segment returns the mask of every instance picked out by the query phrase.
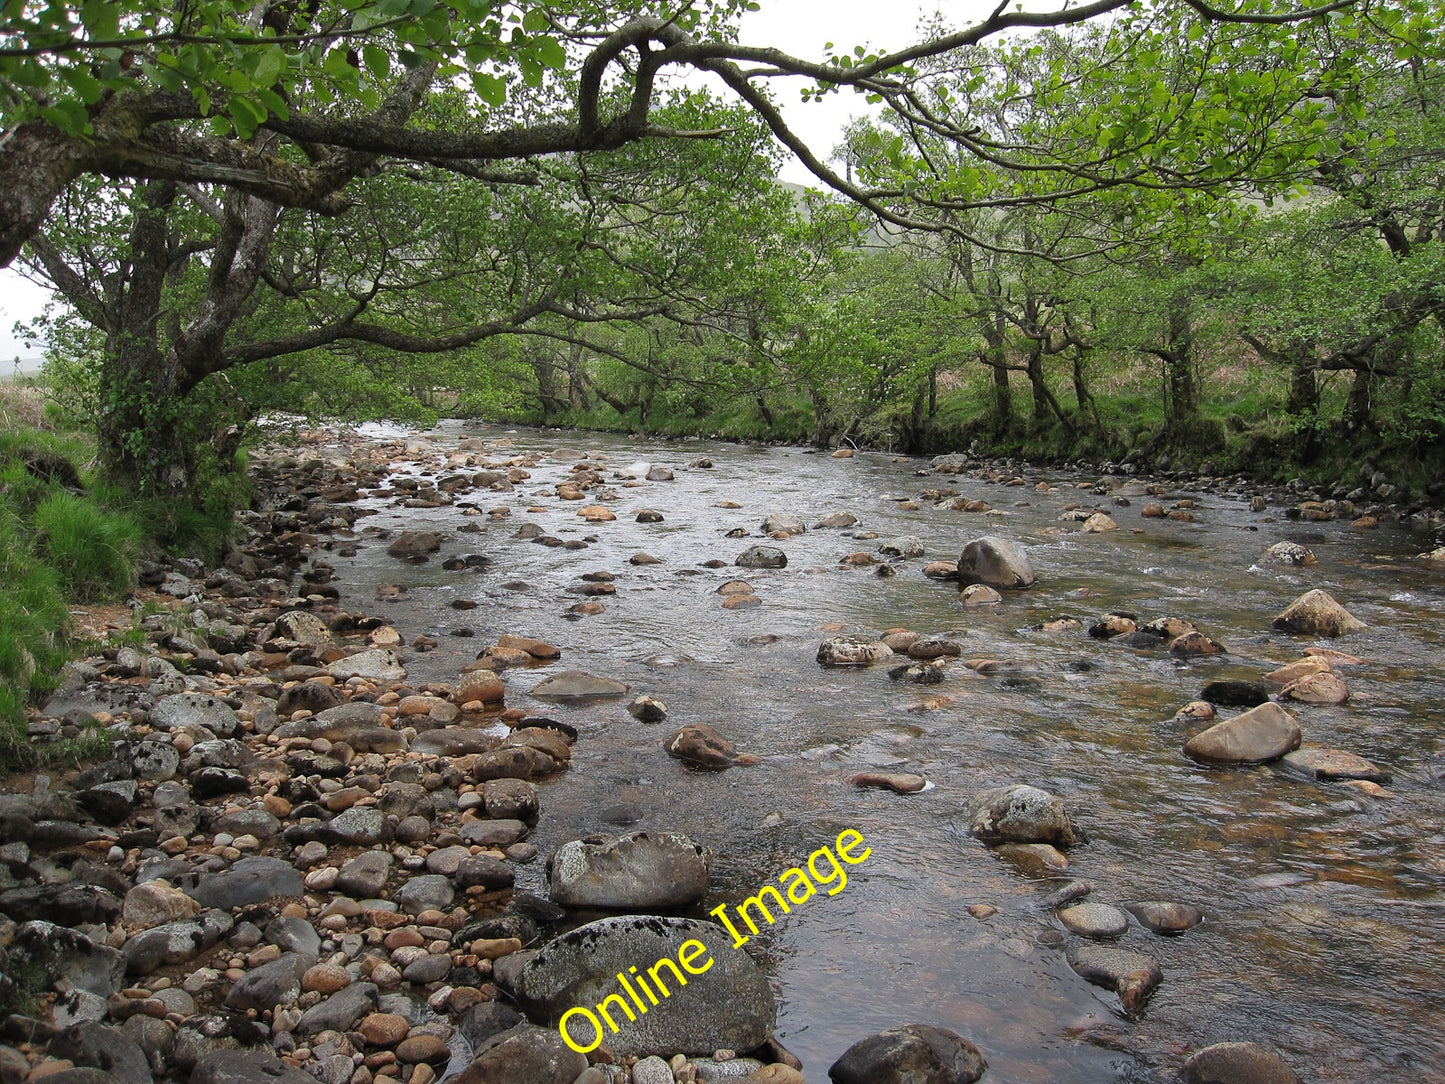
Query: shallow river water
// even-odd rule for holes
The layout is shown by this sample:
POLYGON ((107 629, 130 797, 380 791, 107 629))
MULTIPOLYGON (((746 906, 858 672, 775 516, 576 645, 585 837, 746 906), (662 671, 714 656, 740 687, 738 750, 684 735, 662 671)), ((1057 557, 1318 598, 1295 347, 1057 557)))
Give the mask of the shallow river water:
MULTIPOLYGON (((568 839, 613 830, 598 814, 622 802, 641 808, 640 828, 683 831, 717 852, 707 909, 737 903, 849 827, 862 832, 872 852, 836 897, 816 896, 751 942, 779 994, 778 1036, 818 1082, 849 1044, 886 1027, 915 1020, 954 1028, 986 1053, 990 1082, 1165 1081, 1191 1049, 1241 1038, 1276 1048, 1308 1081, 1445 1081, 1445 746, 1442 742, 1444 575, 1415 558, 1431 539, 1403 528, 1288 522, 1277 505, 1255 514, 1241 497, 1196 494, 1195 523, 1150 520, 1074 484, 1095 479, 1038 471, 1013 489, 965 476, 917 475, 929 463, 864 452, 845 460, 792 449, 448 425, 418 437, 406 472, 437 475, 464 436, 503 440, 487 456, 569 448, 603 459, 617 521, 590 525, 551 490, 573 467, 565 457, 543 458, 513 493, 473 493, 461 503, 512 510, 507 518, 465 516, 463 506, 406 510, 382 498, 356 527, 446 531, 443 552, 421 566, 397 561, 364 533, 354 558, 331 555, 344 607, 385 617, 407 638, 434 635, 439 650, 407 657, 412 682, 445 681, 503 632, 535 636, 563 648, 561 665, 615 677, 669 705, 666 723, 641 725, 617 701, 572 710, 526 699, 548 670, 507 670, 508 704, 573 723, 581 730, 570 770, 542 784, 542 819, 531 839, 546 854, 568 839), (1332 644, 1369 662, 1344 672, 1353 696, 1341 707, 1295 706, 1307 743, 1361 753, 1394 774, 1386 797, 1286 777, 1271 768, 1207 769, 1181 755, 1191 730, 1170 717, 1214 677, 1258 678, 1314 642, 1270 631, 1272 617, 1313 586, 1326 588, 1369 626, 1332 644), (1137 1019, 1070 970, 1045 896, 1062 882, 1011 866, 968 836, 962 807, 979 788, 1027 781, 1060 795, 1087 839, 1072 849, 1069 876, 1089 879, 1099 902, 1163 899, 1199 904, 1207 921, 1176 939, 1132 927, 1119 944, 1157 958, 1166 978, 1137 1019), (819 641, 836 632, 874 634, 893 626, 956 636, 968 656, 1009 661, 1010 673, 981 677, 954 662, 942 686, 898 686, 884 667, 826 671, 814 661, 819 641), (965 541, 990 532, 1026 544, 1040 583, 988 612, 962 609, 955 586, 922 575, 927 560, 956 560, 965 541), (1113 609, 1188 619, 1229 648, 1222 658, 1189 661, 1032 626, 1066 614, 1087 620, 1113 609), (662 751, 662 739, 686 722, 709 723, 762 764, 713 774, 690 771, 662 751), (760 536, 764 515, 788 511, 811 525, 830 512, 851 511, 876 541, 821 528, 779 543, 760 536), (837 561, 897 535, 917 535, 927 557, 899 562, 892 578, 837 561), (911 797, 853 787, 846 778, 868 767, 922 772, 934 786, 911 797), (898 505, 901 499, 945 485, 996 506, 993 516, 898 505), (568 615, 582 573, 613 572, 617 590, 597 616, 568 615), (1306 543, 1320 559, 1312 569, 1261 568, 1256 559, 1280 538, 1306 543), (1058 517, 1071 502, 1112 512, 1122 530, 1089 536, 1058 517), (759 541, 785 549, 789 566, 771 572, 730 567, 742 550, 759 541), (724 611, 716 587, 739 575, 754 584, 761 607, 724 611), (677 480, 628 486, 612 472, 639 459, 673 469, 677 480), (563 539, 595 539, 584 549, 545 548, 515 536, 528 521, 563 539), (444 572, 441 559, 474 552, 491 558, 487 571, 444 572), (378 603, 377 586, 405 584, 409 600, 378 603), (662 512, 664 523, 633 522, 642 507, 662 512), (999 908, 983 921, 966 912, 978 903, 999 908), (643 551, 662 563, 629 565, 643 551)), ((523 870, 518 886, 545 891, 542 862, 523 870)))

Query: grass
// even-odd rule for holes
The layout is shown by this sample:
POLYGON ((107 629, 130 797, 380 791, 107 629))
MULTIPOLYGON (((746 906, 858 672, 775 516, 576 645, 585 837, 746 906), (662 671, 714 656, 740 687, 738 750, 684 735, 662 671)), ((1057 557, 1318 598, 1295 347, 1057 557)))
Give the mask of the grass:
POLYGON ((83 434, 58 428, 57 418, 35 389, 9 383, 0 388, 0 501, 0 771, 69 764, 103 754, 110 740, 102 728, 87 729, 72 739, 35 746, 28 741, 27 704, 55 687, 61 669, 79 648, 70 639, 70 604, 119 598, 133 585, 137 563, 153 544, 139 516, 114 506, 94 491, 75 490, 75 482, 83 483, 95 446, 83 434))
POLYGON ((34 517, 37 543, 47 563, 63 577, 66 593, 73 601, 86 602, 119 597, 134 585, 136 565, 144 553, 148 541, 145 530, 137 519, 127 513, 104 510, 92 500, 63 491, 56 491, 45 498, 35 510, 34 517))

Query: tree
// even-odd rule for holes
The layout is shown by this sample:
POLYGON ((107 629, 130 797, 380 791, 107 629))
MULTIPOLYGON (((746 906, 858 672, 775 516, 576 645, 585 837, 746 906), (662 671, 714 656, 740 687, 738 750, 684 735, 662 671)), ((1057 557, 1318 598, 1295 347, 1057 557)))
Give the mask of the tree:
MULTIPOLYGON (((437 371, 407 375, 399 356, 452 354, 510 333, 587 344, 589 328, 656 317, 696 323, 714 318, 703 299, 719 295, 772 254, 759 242, 788 201, 759 169, 767 137, 756 119, 735 107, 728 117, 734 135, 727 141, 692 142, 670 155, 654 144, 587 156, 553 156, 526 185, 479 180, 438 169, 388 167, 354 185, 357 213, 331 220, 215 186, 156 181, 113 188, 94 180, 78 184, 60 203, 47 231, 32 239, 33 265, 103 337, 97 374, 102 461, 109 475, 146 493, 185 490, 216 424, 197 431, 185 419, 187 397, 208 379, 238 367, 267 363, 272 379, 248 385, 247 413, 319 401, 314 391, 302 397, 275 367, 279 359, 294 358, 291 368, 343 353, 356 371, 338 382, 334 368, 327 383, 375 403, 405 375, 421 395, 444 378, 437 371), (388 380, 358 381, 357 375, 389 369, 388 380)), ((706 94, 676 94, 656 111, 670 120, 691 123, 702 113, 719 114, 706 94)), ((431 123, 448 123, 446 99, 427 106, 431 123)))
MULTIPOLYGON (((337 215, 350 206, 349 185, 385 160, 409 160, 483 177, 499 175, 495 164, 557 153, 613 149, 644 138, 718 138, 720 129, 680 130, 654 121, 652 110, 657 79, 668 68, 688 68, 716 73, 821 180, 900 224, 908 224, 884 191, 859 189, 827 168, 787 127, 762 86, 785 75, 811 80, 814 94, 849 86, 878 97, 916 123, 941 125, 958 139, 971 140, 967 123, 921 107, 910 82, 910 65, 931 58, 962 55, 987 38, 1012 29, 1075 25, 1135 7, 1132 0, 1102 0, 1035 13, 999 8, 975 26, 882 56, 837 55, 821 63, 733 43, 729 27, 746 0, 714 0, 678 8, 645 0, 616 4, 574 2, 564 9, 473 0, 316 0, 304 6, 284 0, 243 7, 220 0, 199 0, 177 7, 146 0, 94 0, 75 6, 17 0, 0 8, 0 99, 5 121, 0 146, 0 265, 9 265, 69 184, 83 176, 217 184, 275 204, 337 215), (426 97, 461 80, 474 90, 467 124, 442 130, 412 123, 426 97), (560 78, 574 107, 569 116, 528 117, 527 96, 560 78)), ((1202 0, 1162 1, 1160 11, 1187 10, 1211 21, 1278 24, 1345 9, 1353 0, 1335 0, 1318 8, 1272 13, 1255 0, 1236 12, 1223 12, 1202 0)), ((1084 182, 1101 166, 1113 182, 1149 179, 1112 146, 1070 166, 1084 182)), ((996 151, 986 141, 969 143, 981 155, 996 151)), ((1137 150, 1127 130, 1119 138, 1137 150)))

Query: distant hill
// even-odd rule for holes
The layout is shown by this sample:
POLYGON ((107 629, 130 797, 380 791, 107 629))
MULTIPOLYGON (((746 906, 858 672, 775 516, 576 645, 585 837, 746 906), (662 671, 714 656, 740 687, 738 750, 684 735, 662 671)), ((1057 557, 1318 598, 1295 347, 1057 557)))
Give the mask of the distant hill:
POLYGON ((41 355, 15 359, 15 357, 0 359, 0 381, 12 381, 39 375, 44 365, 44 359, 41 355))

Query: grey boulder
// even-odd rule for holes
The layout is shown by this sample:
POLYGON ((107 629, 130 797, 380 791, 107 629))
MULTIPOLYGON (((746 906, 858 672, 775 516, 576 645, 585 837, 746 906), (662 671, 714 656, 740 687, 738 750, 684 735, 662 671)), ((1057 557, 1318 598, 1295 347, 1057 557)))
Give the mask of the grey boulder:
MULTIPOLYGON (((711 1054, 716 1049, 752 1050, 769 1038, 776 1022, 776 1002, 766 977, 746 953, 734 949, 732 936, 715 924, 692 919, 649 916, 614 916, 586 924, 550 942, 524 964, 513 984, 519 1002, 532 1018, 554 1028, 569 1009, 579 1006, 593 1010, 604 998, 621 992, 615 975, 636 965, 643 974, 659 965, 660 1003, 634 1019, 616 1019, 620 1030, 607 1029, 603 1039, 617 1055, 711 1054), (688 959, 705 973, 681 975, 689 988, 682 991, 671 969, 656 962, 669 957, 676 965, 681 947, 690 940, 700 941, 708 953, 690 953, 688 959)), ((574 1016, 569 1022, 569 1034, 583 1047, 593 1042, 592 1025, 574 1016)), ((613 1017, 624 1016, 612 1002, 613 1017)))
POLYGON ((563 845, 551 859, 549 874, 551 900, 565 907, 639 910, 681 907, 700 901, 707 894, 712 856, 710 850, 679 834, 638 831, 600 843, 573 841, 563 845))
POLYGON ((302 1069, 286 1064, 274 1055, 263 1050, 214 1050, 197 1059, 191 1072, 188 1084, 315 1084, 316 1079, 302 1069))
POLYGON ((587 1058, 568 1047, 555 1029, 547 1029, 522 1024, 487 1038, 475 1049, 472 1062, 454 1080, 455 1084, 572 1084, 587 1068, 587 1058))
POLYGON ((1046 791, 1024 784, 988 789, 973 796, 968 803, 967 810, 970 832, 985 844, 1016 843, 1046 843, 1067 848, 1074 843, 1075 837, 1069 816, 1060 799, 1046 791))
POLYGON ((300 995, 302 978, 306 971, 317 962, 317 956, 301 953, 287 953, 278 959, 262 965, 250 971, 233 985, 224 1002, 227 1008, 242 1011, 253 1009, 257 1011, 290 1005, 300 995))
POLYGON ((965 544, 958 563, 958 576, 960 584, 964 586, 979 583, 1002 589, 1024 589, 1037 582, 1035 574, 1025 550, 1014 542, 994 536, 985 536, 965 544))

